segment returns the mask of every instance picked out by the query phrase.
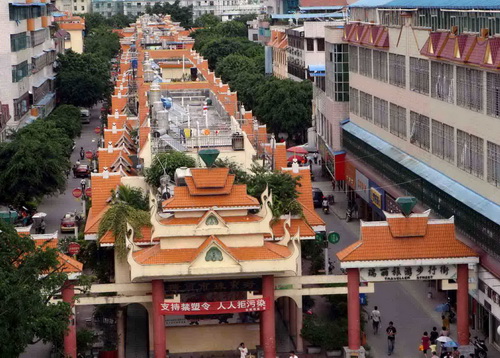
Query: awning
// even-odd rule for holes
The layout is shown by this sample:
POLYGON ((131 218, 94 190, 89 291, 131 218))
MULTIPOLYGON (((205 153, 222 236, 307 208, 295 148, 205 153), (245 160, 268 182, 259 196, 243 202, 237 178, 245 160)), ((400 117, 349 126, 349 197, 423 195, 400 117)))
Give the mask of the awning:
POLYGON ((457 200, 461 202, 497 224, 500 224, 500 206, 443 174, 395 147, 348 120, 342 124, 342 129, 361 140, 419 176, 431 183, 457 200))
POLYGON ((325 72, 326 70, 325 65, 309 65, 308 68, 309 75, 313 77, 325 77, 325 72))

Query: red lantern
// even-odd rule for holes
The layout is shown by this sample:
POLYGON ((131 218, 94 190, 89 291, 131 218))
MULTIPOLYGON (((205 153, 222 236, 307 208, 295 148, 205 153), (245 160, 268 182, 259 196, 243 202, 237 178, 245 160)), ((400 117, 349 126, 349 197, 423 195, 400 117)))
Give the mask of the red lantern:
POLYGON ((76 189, 73 189, 72 194, 75 198, 80 198, 82 195, 82 190, 78 188, 74 188, 76 189))
POLYGON ((72 242, 68 245, 68 253, 71 255, 75 255, 79 253, 80 249, 80 245, 78 243, 72 242))
POLYGON ((90 188, 86 188, 85 191, 85 195, 90 198, 92 195, 92 189, 90 188))

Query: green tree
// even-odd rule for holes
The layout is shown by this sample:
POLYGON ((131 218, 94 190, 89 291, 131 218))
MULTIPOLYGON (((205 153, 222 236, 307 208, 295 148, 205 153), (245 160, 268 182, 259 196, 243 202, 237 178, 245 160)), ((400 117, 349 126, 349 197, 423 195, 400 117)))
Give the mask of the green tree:
POLYGON ((246 39, 248 30, 246 24, 241 22, 235 21, 225 21, 227 22, 222 22, 215 26, 215 32, 225 37, 241 37, 246 39))
POLYGON ((102 15, 98 13, 87 13, 82 15, 84 17, 85 21, 85 25, 87 33, 91 32, 94 29, 98 27, 106 25, 107 22, 105 17, 102 15))
POLYGON ((102 57, 105 59, 110 60, 117 55, 120 50, 120 45, 119 38, 118 34, 112 32, 109 28, 102 26, 96 28, 89 32, 85 39, 85 51, 102 57))
POLYGON ((241 71, 237 76, 237 77, 229 82, 231 89, 238 92, 238 98, 245 106, 246 110, 251 110, 254 108, 255 104, 256 91, 257 87, 265 81, 265 78, 263 74, 258 72, 253 72, 241 71))
POLYGON ((145 173, 145 178, 147 183, 151 186, 155 188, 160 187, 160 177, 165 174, 169 175, 172 180, 174 179, 175 169, 182 167, 186 167, 191 168, 196 166, 196 162, 195 159, 182 152, 177 152, 170 152, 162 153, 156 155, 150 168, 146 168, 145 173))
POLYGON ((298 194, 297 187, 300 186, 299 177, 293 177, 289 174, 278 171, 270 172, 263 168, 254 166, 252 169, 253 174, 248 181, 247 185, 248 193, 260 200, 260 196, 267 187, 272 193, 273 199, 272 210, 274 218, 278 218, 283 215, 289 214, 296 215, 300 215, 302 212, 302 208, 298 201, 297 202, 298 194))
POLYGON ((231 54, 218 61, 215 71, 216 75, 220 77, 225 83, 229 82, 231 85, 231 81, 235 80, 239 74, 244 73, 255 73, 256 69, 255 62, 251 58, 238 54, 231 54))
POLYGON ((234 38, 215 38, 204 45, 200 50, 200 52, 204 58, 206 58, 209 64, 210 69, 213 70, 216 68, 218 61, 232 54, 239 53, 245 49, 244 39, 234 38))
POLYGON ((244 15, 241 15, 233 19, 233 21, 236 21, 241 22, 245 24, 249 21, 251 21, 257 18, 258 15, 256 14, 248 14, 244 15))
POLYGON ((221 21, 220 17, 208 13, 200 16, 194 21, 194 27, 212 28, 213 27, 217 26, 221 21))
POLYGON ((120 185, 116 191, 113 191, 113 195, 114 201, 118 202, 122 202, 127 204, 138 210, 149 211, 149 204, 148 195, 144 193, 142 189, 136 187, 132 187, 127 185, 120 185))
POLYGON ((0 144, 0 202, 7 203, 18 206, 23 205, 34 200, 38 202, 43 196, 65 191, 66 173, 70 168, 68 156, 72 143, 67 134, 52 121, 36 121, 17 132, 13 137, 12 141, 0 144))
POLYGON ((88 53, 79 54, 72 51, 69 51, 64 54, 59 54, 56 71, 57 71, 56 86, 59 97, 63 103, 70 104, 80 107, 90 107, 94 105, 99 101, 107 97, 111 90, 110 75, 110 66, 109 61, 103 60, 103 58, 94 54, 88 53))
POLYGON ((138 210, 124 202, 116 202, 104 214, 99 224, 98 233, 98 238, 99 242, 109 231, 115 237, 115 249, 119 257, 124 258, 127 252, 126 247, 127 223, 134 229, 135 237, 142 238, 141 229, 145 226, 150 226, 150 216, 148 211, 138 210))
POLYGON ((56 108, 49 116, 44 119, 46 121, 53 121, 57 127, 62 129, 70 138, 74 138, 81 134, 82 127, 80 110, 76 107, 72 105, 61 105, 56 108))
POLYGON ((214 164, 215 167, 224 168, 229 168, 229 173, 235 175, 235 184, 247 184, 250 179, 250 174, 245 171, 240 164, 233 161, 227 158, 223 159, 217 159, 214 164))
POLYGON ((19 236, 13 227, 0 222, 0 286, 0 357, 14 358, 19 356, 28 345, 40 341, 46 342, 60 339, 67 328, 71 310, 69 304, 61 302, 55 303, 50 303, 51 297, 60 292, 68 276, 62 272, 57 258, 58 254, 55 249, 36 245, 30 236, 19 236))
POLYGON ((155 3, 154 7, 146 7, 146 14, 160 14, 164 15, 169 14, 173 22, 180 22, 181 27, 190 27, 192 23, 193 15, 193 7, 194 6, 190 5, 186 7, 180 6, 180 2, 181 1, 177 0, 173 3, 164 2, 163 4, 159 3, 155 3))

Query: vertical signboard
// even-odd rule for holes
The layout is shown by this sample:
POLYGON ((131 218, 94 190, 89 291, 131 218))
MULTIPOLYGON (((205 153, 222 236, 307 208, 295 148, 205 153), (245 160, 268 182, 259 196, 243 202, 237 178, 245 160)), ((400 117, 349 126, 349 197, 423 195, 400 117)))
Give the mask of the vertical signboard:
POLYGON ((355 170, 356 180, 356 189, 357 195, 363 199, 368 203, 370 201, 369 194, 369 179, 363 174, 357 170, 355 170))

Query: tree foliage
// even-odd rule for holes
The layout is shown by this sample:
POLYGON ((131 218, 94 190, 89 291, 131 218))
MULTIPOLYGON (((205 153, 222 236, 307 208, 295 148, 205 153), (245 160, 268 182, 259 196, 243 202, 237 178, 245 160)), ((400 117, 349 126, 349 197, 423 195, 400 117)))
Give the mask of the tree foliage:
POLYGON ((117 14, 107 18, 102 15, 98 13, 86 13, 81 15, 85 18, 85 24, 87 33, 89 33, 95 29, 102 26, 108 27, 111 29, 120 29, 128 26, 135 21, 135 17, 128 16, 121 14, 117 14))
POLYGON ((242 69, 245 69, 244 73, 251 73, 255 72, 256 68, 255 62, 251 58, 238 54, 231 54, 218 61, 215 71, 216 76, 220 77, 226 83, 230 83, 237 78, 240 73, 242 73, 242 69))
POLYGON ((72 105, 61 105, 54 110, 49 116, 44 119, 46 121, 53 121, 57 127, 62 129, 66 133, 68 137, 73 138, 80 135, 82 130, 81 115, 80 110, 76 107, 72 105))
POLYGON ((209 13, 199 16, 194 22, 194 27, 210 28, 214 27, 220 23, 221 21, 220 17, 214 15, 209 13))
POLYGON ((149 204, 148 195, 141 189, 136 187, 132 187, 127 185, 120 185, 116 191, 113 191, 113 197, 115 202, 122 202, 127 204, 138 210, 149 211, 149 204))
POLYGON ((19 236, 14 228, 5 224, 0 221, 0 274, 1 278, 0 283, 0 357, 13 358, 17 357, 24 351, 28 344, 32 344, 34 338, 45 342, 55 340, 62 337, 67 327, 71 310, 69 304, 61 302, 55 303, 50 303, 50 299, 59 292, 67 279, 67 275, 61 272, 56 250, 43 246, 37 246, 34 240, 27 236, 19 236))
POLYGON ((153 5, 155 6, 146 6, 146 14, 152 14, 171 15, 171 19, 175 22, 180 22, 181 27, 189 27, 192 25, 193 15, 193 5, 185 6, 181 6, 179 0, 177 0, 173 3, 166 2, 160 3, 158 2, 153 5))
POLYGON ((171 152, 161 153, 155 156, 154 160, 150 168, 146 168, 145 173, 145 178, 147 183, 151 186, 155 188, 160 187, 160 177, 165 174, 169 175, 172 180, 174 179, 175 169, 182 167, 186 167, 190 168, 195 167, 196 164, 195 159, 182 152, 175 152, 171 152))
POLYGON ((96 55, 108 60, 108 61, 117 55, 120 50, 119 36, 108 28, 103 26, 99 26, 88 33, 85 39, 85 51, 96 55))
POLYGON ((72 51, 69 51, 64 54, 59 54, 57 62, 56 73, 57 71, 56 85, 59 97, 63 103, 70 104, 80 107, 90 107, 106 97, 111 92, 111 84, 109 80, 110 65, 108 60, 98 55, 90 53, 79 54, 72 51))

